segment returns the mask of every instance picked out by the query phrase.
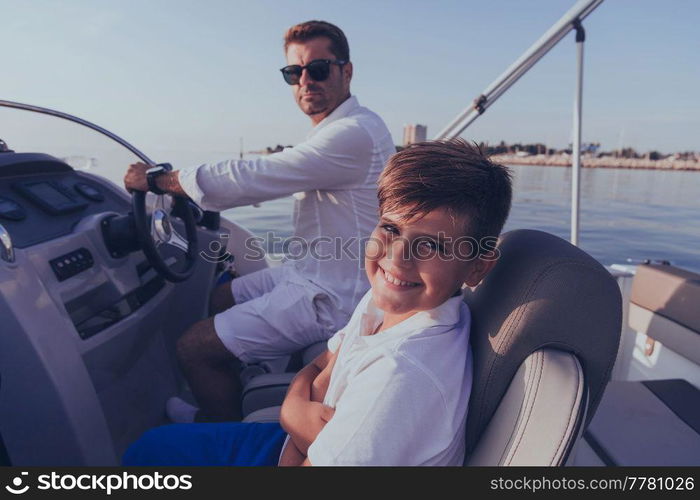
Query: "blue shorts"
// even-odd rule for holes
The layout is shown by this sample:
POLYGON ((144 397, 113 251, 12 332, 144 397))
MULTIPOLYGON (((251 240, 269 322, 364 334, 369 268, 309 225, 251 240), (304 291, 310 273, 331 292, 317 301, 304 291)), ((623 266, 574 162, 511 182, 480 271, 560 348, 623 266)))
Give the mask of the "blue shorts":
POLYGON ((130 445, 122 458, 122 465, 127 466, 276 466, 287 434, 278 423, 252 423, 228 422, 226 423, 203 423, 175 424, 158 427, 146 431, 140 439, 130 445))

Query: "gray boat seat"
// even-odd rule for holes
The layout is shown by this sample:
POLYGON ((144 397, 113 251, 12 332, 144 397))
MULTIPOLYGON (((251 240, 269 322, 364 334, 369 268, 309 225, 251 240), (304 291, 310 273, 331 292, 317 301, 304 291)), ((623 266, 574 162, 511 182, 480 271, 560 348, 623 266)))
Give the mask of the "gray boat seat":
POLYGON ((274 423, 279 421, 281 406, 273 406, 259 409, 249 414, 242 422, 274 423))
POLYGON ((635 370, 629 374, 631 379, 640 378, 644 381, 615 381, 610 383, 596 415, 584 436, 585 441, 594 455, 587 460, 610 465, 644 466, 700 465, 700 396, 698 372, 700 359, 700 275, 669 265, 638 265, 632 285, 628 320, 631 328, 636 331, 635 370), (693 383, 678 377, 694 377, 693 383))
POLYGON ((673 266, 652 264, 638 266, 632 286, 629 314, 629 325, 642 335, 646 335, 646 357, 652 357, 654 350, 669 349, 675 353, 667 359, 661 359, 659 363, 678 366, 677 355, 694 364, 693 368, 697 369, 700 364, 700 274, 681 269, 673 266))
POLYGON ((594 415, 612 371, 620 339, 622 308, 620 291, 615 280, 603 266, 583 251, 551 234, 530 230, 516 230, 503 235, 498 247, 501 255, 498 263, 479 286, 464 293, 472 313, 471 341, 474 357, 474 379, 467 422, 467 448, 466 465, 487 466, 519 465, 526 466, 553 466, 565 464, 579 436, 594 415))
MULTIPOLYGON (((288 365, 288 360, 284 360, 282 364, 275 365, 271 364, 250 365, 240 374, 243 388, 242 399, 242 413, 244 417, 259 409, 280 405, 284 399, 287 388, 296 373, 284 371, 288 365)), ((299 353, 301 366, 308 364, 326 349, 326 341, 312 344, 299 353)))
MULTIPOLYGON (((475 289, 465 289, 465 299, 472 312, 471 342, 474 356, 474 377, 466 430, 466 465, 561 465, 565 463, 577 439, 595 412, 611 374, 620 338, 622 309, 620 291, 614 278, 592 257, 558 237, 540 231, 516 230, 503 235, 499 242, 500 259, 489 275, 475 289)), ((250 414, 247 421, 270 417, 277 410, 272 409, 250 414)))
POLYGON ((584 435, 584 439, 603 464, 614 466, 700 466, 700 390, 682 379, 668 380, 614 381, 609 384, 596 414, 584 435))

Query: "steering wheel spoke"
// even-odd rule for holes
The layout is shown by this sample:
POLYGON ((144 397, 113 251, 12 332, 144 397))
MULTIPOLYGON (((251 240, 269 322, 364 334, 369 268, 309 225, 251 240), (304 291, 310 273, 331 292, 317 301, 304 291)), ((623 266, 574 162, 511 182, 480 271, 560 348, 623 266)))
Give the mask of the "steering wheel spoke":
POLYGON ((186 253, 187 253, 188 249, 188 244, 187 240, 183 237, 173 228, 171 234, 169 241, 165 242, 167 244, 174 247, 179 249, 186 253))
POLYGON ((137 233, 142 250, 151 264, 161 276, 172 282, 184 281, 193 273, 197 258, 197 229, 193 211, 186 199, 175 198, 175 203, 181 205, 178 213, 183 219, 186 233, 186 237, 182 236, 172 225, 172 219, 166 207, 166 196, 159 196, 152 202, 153 212, 148 216, 146 209, 146 193, 135 191, 133 195, 132 206, 137 233), (173 246, 184 252, 186 264, 184 270, 176 271, 167 264, 158 250, 163 245, 173 246))

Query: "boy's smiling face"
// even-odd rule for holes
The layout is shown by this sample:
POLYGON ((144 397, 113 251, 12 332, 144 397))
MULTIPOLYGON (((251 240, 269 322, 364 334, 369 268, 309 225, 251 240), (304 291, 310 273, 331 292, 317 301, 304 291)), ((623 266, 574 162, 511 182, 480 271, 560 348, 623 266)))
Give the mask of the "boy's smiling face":
POLYGON ((374 303, 386 313, 382 330, 390 327, 422 310, 428 310, 438 306, 455 294, 463 284, 476 285, 491 268, 495 262, 478 258, 468 259, 462 245, 457 249, 456 240, 464 242, 467 219, 463 216, 453 217, 445 208, 437 208, 419 219, 403 220, 402 214, 389 212, 383 214, 366 247, 365 262, 366 270, 372 289, 374 303))

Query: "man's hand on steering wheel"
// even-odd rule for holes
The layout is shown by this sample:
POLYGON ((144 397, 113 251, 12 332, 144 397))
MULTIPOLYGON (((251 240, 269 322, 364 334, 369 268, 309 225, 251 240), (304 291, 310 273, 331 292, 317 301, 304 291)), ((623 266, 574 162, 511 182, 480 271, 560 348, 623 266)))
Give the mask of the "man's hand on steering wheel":
MULTIPOLYGON (((144 163, 139 162, 130 165, 124 177, 124 183, 127 190, 131 193, 135 191, 141 191, 148 192, 149 188, 147 172, 152 167, 144 163)), ((179 171, 167 171, 156 177, 155 180, 158 188, 170 195, 187 198, 187 194, 179 183, 179 171)))
POLYGON ((149 215, 146 210, 146 193, 151 190, 149 185, 147 171, 153 167, 143 163, 136 163, 129 166, 124 178, 125 187, 132 195, 132 210, 137 237, 142 250, 151 264, 162 277, 172 282, 178 282, 183 281, 190 277, 195 268, 197 256, 197 237, 196 224, 192 206, 177 180, 177 172, 163 172, 154 179, 159 182, 156 187, 160 194, 166 193, 175 196, 174 200, 176 204, 182 205, 180 212, 185 226, 185 237, 181 236, 172 225, 171 217, 167 212, 162 202, 157 202, 153 213, 149 215), (158 251, 160 245, 168 245, 181 249, 185 254, 185 268, 178 272, 168 265, 158 251))
POLYGON ((131 193, 134 191, 149 191, 146 175, 146 171, 151 167, 144 163, 139 162, 130 165, 124 177, 124 184, 127 191, 131 193))

